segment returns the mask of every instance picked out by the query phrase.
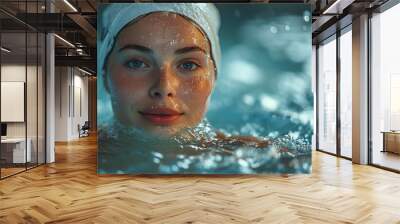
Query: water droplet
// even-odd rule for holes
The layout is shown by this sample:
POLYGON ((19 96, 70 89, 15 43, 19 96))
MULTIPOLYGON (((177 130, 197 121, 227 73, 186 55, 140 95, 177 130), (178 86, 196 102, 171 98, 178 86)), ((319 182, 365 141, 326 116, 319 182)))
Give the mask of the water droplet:
POLYGON ((276 27, 275 26, 271 26, 270 28, 270 32, 274 34, 276 34, 278 31, 276 27))
POLYGON ((160 162, 160 159, 158 158, 153 158, 153 162, 157 164, 161 163, 160 162))
POLYGON ((310 20, 311 15, 310 11, 307 10, 303 12, 303 18, 305 22, 309 22, 310 20))

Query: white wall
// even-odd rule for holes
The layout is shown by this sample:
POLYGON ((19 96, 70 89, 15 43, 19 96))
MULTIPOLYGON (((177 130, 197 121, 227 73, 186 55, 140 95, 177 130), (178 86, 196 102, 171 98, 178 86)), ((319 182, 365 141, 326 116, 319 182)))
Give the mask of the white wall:
MULTIPOLYGON (((24 122, 25 118, 24 117, 25 87, 25 82, 9 82, 1 81, 1 108, 5 108, 1 110, 1 122, 24 122)), ((36 109, 36 104, 35 107, 36 109)))
POLYGON ((78 125, 83 125, 88 119, 88 77, 84 76, 84 73, 80 72, 78 69, 70 67, 56 67, 56 71, 55 114, 56 131, 55 136, 55 141, 70 141, 79 138, 78 125))
POLYGON ((68 110, 68 106, 69 108, 68 102, 69 98, 68 93, 69 84, 68 67, 56 67, 55 70, 55 141, 68 141, 68 115, 69 117, 68 110))
POLYGON ((80 75, 84 73, 80 73, 79 71, 79 75, 75 75, 77 70, 75 70, 74 81, 73 86, 74 84, 74 93, 73 91, 74 96, 72 96, 74 100, 74 106, 72 109, 72 127, 71 134, 74 138, 78 138, 79 133, 77 128, 78 124, 83 125, 85 121, 88 121, 88 77, 86 76, 84 77, 80 75))
MULTIPOLYGON (((14 64, 10 64, 6 65, 2 65, 1 68, 1 81, 12 81, 25 82, 25 73, 26 75, 25 67, 25 63, 24 65, 14 64)), ((23 122, 13 122, 11 123, 7 123, 7 136, 10 137, 25 137, 25 123, 23 122)), ((28 67, 28 71, 32 69, 32 67, 28 67)), ((1 108, 1 110, 7 110, 7 108, 1 108)))
MULTIPOLYGON (((36 113, 32 113, 32 111, 36 111, 37 102, 36 101, 36 80, 32 77, 35 76, 36 78, 36 66, 29 66, 25 67, 25 64, 22 65, 18 64, 5 64, 1 66, 1 81, 6 81, 4 82, 11 81, 26 82, 25 78, 27 70, 28 81, 29 87, 35 86, 32 88, 27 88, 27 105, 29 108, 27 112, 28 128, 28 138, 30 133, 34 132, 29 130, 32 126, 32 130, 34 129, 36 136, 36 121, 37 117, 36 113)), ((25 122, 7 122, 7 137, 25 137, 25 122)), ((7 108, 1 108, 1 110, 7 110, 7 108)))

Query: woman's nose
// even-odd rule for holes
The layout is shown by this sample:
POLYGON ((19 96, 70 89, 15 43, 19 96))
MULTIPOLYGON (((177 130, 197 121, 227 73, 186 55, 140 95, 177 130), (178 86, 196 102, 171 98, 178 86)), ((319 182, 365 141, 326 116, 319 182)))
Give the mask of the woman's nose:
POLYGON ((161 99, 169 97, 175 97, 176 93, 176 83, 177 81, 175 76, 170 69, 161 69, 158 77, 154 84, 150 89, 149 93, 150 97, 155 98, 161 99))

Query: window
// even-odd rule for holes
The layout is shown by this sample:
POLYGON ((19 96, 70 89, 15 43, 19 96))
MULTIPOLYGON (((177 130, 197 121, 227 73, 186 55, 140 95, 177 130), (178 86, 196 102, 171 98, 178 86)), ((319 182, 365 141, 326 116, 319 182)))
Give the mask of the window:
POLYGON ((318 52, 318 122, 318 149, 332 153, 336 153, 336 83, 336 40, 334 35, 332 38, 325 43, 319 45, 318 52))
POLYGON ((398 54, 400 51, 400 32, 398 24, 400 20, 400 4, 399 4, 379 14, 375 14, 371 19, 372 39, 371 57, 372 61, 371 82, 371 97, 370 101, 371 107, 371 128, 372 152, 371 156, 373 164, 397 170, 400 170, 400 83, 400 66, 398 54))
MULTIPOLYGON (((1 104, 0 108, 1 114, 6 115, 1 117, 2 131, 2 140, 0 146, 0 178, 4 178, 11 175, 18 173, 45 163, 45 60, 46 56, 45 49, 45 34, 9 15, 0 12, 0 17, 9 23, 0 23, 0 45, 1 49, 0 66, 0 76, 1 104), (15 99, 15 101, 10 100, 10 98, 15 99)), ((24 12, 31 13, 39 13, 45 2, 41 1, 28 2, 24 1, 16 2, 6 1, 8 2, 1 2, 0 6, 17 6, 21 11, 20 16, 25 16, 24 12)))
POLYGON ((347 29, 343 30, 340 39, 340 154, 345 157, 352 158, 352 38, 351 25, 347 29))

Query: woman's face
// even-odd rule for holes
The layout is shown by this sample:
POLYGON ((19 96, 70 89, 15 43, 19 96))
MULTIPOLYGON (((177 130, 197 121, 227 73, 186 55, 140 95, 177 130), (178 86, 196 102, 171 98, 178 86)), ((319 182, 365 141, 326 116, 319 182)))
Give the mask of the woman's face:
POLYGON ((146 16, 127 26, 119 33, 114 47, 108 58, 106 69, 106 87, 110 94, 114 113, 118 120, 123 124, 141 129, 153 135, 163 137, 169 137, 174 135, 184 128, 196 126, 202 119, 207 108, 208 99, 213 89, 215 78, 215 69, 208 40, 198 28, 184 17, 171 13, 156 12, 146 16))

